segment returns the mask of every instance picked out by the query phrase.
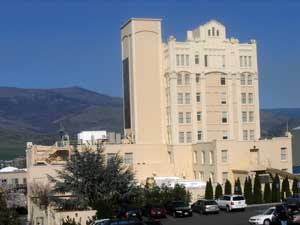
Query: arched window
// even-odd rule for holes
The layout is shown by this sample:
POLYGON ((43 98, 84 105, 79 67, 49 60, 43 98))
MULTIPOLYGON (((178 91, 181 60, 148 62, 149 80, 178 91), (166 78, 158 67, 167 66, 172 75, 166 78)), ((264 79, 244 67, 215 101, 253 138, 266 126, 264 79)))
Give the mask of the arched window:
POLYGON ((208 32, 208 36, 211 36, 211 30, 209 28, 208 32))
POLYGON ((217 30, 216 33, 217 36, 219 36, 219 30, 217 30))
POLYGON ((250 85, 254 84, 253 83, 253 76, 250 74, 248 74, 247 80, 247 84, 250 85))
POLYGON ((190 75, 189 74, 185 74, 185 79, 184 77, 185 81, 185 84, 190 84, 190 75))
POLYGON ((216 28, 212 27, 212 36, 215 36, 215 29, 216 28))

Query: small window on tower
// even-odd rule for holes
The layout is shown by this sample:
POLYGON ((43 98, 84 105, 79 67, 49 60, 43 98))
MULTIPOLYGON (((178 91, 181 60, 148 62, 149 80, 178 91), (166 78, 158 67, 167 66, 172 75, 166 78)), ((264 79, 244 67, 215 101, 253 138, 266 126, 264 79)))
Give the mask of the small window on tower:
POLYGON ((211 30, 209 28, 208 32, 208 36, 211 36, 211 30))
POLYGON ((222 84, 220 85, 226 85, 226 81, 225 77, 221 77, 220 83, 222 84))

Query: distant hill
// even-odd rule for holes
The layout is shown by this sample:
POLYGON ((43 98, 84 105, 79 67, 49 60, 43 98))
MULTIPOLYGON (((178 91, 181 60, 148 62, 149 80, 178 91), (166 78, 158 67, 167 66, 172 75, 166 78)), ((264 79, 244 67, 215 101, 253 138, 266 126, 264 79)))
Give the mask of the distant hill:
POLYGON ((30 141, 42 144, 52 144, 58 137, 58 132, 61 123, 67 132, 72 136, 83 130, 105 130, 121 132, 123 124, 122 119, 122 99, 118 97, 113 97, 101 94, 77 87, 54 89, 25 89, 0 87, 0 159, 5 159, 14 157, 20 154, 25 154, 25 142, 30 141))
MULTIPOLYGON (((122 115, 122 99, 118 97, 113 97, 101 94, 78 87, 63 88, 55 89, 22 89, 16 88, 0 87, 0 159, 10 159, 21 154, 25 154, 25 145, 28 140, 38 144, 44 144, 51 145, 58 137, 58 132, 61 124, 64 126, 66 131, 74 138, 77 133, 83 130, 104 130, 122 132, 123 128, 122 115)), ((279 136, 285 133, 287 121, 290 128, 300 126, 300 109, 263 109, 261 112, 261 128, 263 136, 279 136)))

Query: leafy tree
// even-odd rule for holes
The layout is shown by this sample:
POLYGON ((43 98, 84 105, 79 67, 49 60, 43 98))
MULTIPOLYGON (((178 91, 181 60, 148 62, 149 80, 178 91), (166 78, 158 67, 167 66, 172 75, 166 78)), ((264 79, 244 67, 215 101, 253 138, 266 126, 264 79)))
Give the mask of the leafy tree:
POLYGON ((262 203, 262 195, 261 184, 258 174, 256 174, 255 177, 254 182, 253 197, 253 202, 257 204, 262 203))
POLYGON ((224 191, 226 195, 231 194, 232 194, 232 186, 229 180, 227 179, 226 178, 225 187, 225 191, 224 191))
POLYGON ((238 177, 236 181, 235 180, 234 189, 234 194, 242 194, 242 192, 240 180, 238 177))
POLYGON ((294 178, 292 186, 292 191, 294 195, 297 194, 299 194, 300 192, 298 185, 299 180, 296 178, 294 178))
POLYGON ((272 202, 279 202, 280 200, 280 180, 278 174, 276 174, 274 180, 273 178, 272 189, 272 202))
POLYGON ((283 179, 282 183, 281 198, 284 199, 291 196, 290 186, 289 185, 289 181, 287 177, 284 179, 283 179))
POLYGON ((264 202, 266 203, 270 203, 272 200, 272 195, 271 191, 270 184, 268 181, 266 184, 265 182, 264 191, 264 202))
POLYGON ((0 193, 0 225, 20 225, 20 221, 18 220, 17 213, 16 214, 15 210, 7 208, 6 199, 5 201, 4 193, 0 193))
POLYGON ((56 178, 49 176, 49 180, 54 184, 53 190, 54 194, 68 194, 72 197, 62 199, 57 197, 53 198, 58 207, 65 209, 84 209, 89 206, 98 211, 97 218, 110 217, 113 215, 113 208, 117 205, 128 203, 136 200, 140 190, 136 188, 136 183, 131 169, 124 165, 123 160, 118 155, 114 157, 106 162, 102 146, 99 145, 96 150, 85 148, 80 151, 75 147, 70 159, 66 164, 64 170, 57 171, 58 175, 58 178, 56 178))
POLYGON ((208 199, 213 199, 213 188, 212 183, 210 178, 208 182, 207 180, 205 192, 205 198, 208 199))
POLYGON ((222 186, 218 183, 215 189, 215 199, 216 199, 220 198, 223 194, 222 186))

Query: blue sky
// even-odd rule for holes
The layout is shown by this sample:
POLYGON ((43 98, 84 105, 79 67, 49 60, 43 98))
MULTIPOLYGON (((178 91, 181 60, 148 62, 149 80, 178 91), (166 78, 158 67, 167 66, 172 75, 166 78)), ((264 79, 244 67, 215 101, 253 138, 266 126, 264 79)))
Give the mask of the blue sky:
POLYGON ((237 37, 242 42, 246 42, 251 39, 256 39, 258 44, 258 52, 260 83, 260 100, 262 108, 291 107, 300 107, 299 93, 300 75, 299 71, 300 63, 300 0, 285 0, 281 1, 271 0, 225 0, 216 1, 188 0, 177 1, 165 0, 138 1, 132 0, 94 0, 2 0, 0 6, 0 86, 9 86, 31 88, 45 88, 75 86, 79 86, 103 93, 115 96, 122 96, 120 49, 120 27, 129 17, 158 17, 163 19, 162 27, 164 41, 169 35, 173 35, 179 40, 184 40, 187 29, 193 29, 211 19, 217 19, 226 26, 228 37, 237 37))

